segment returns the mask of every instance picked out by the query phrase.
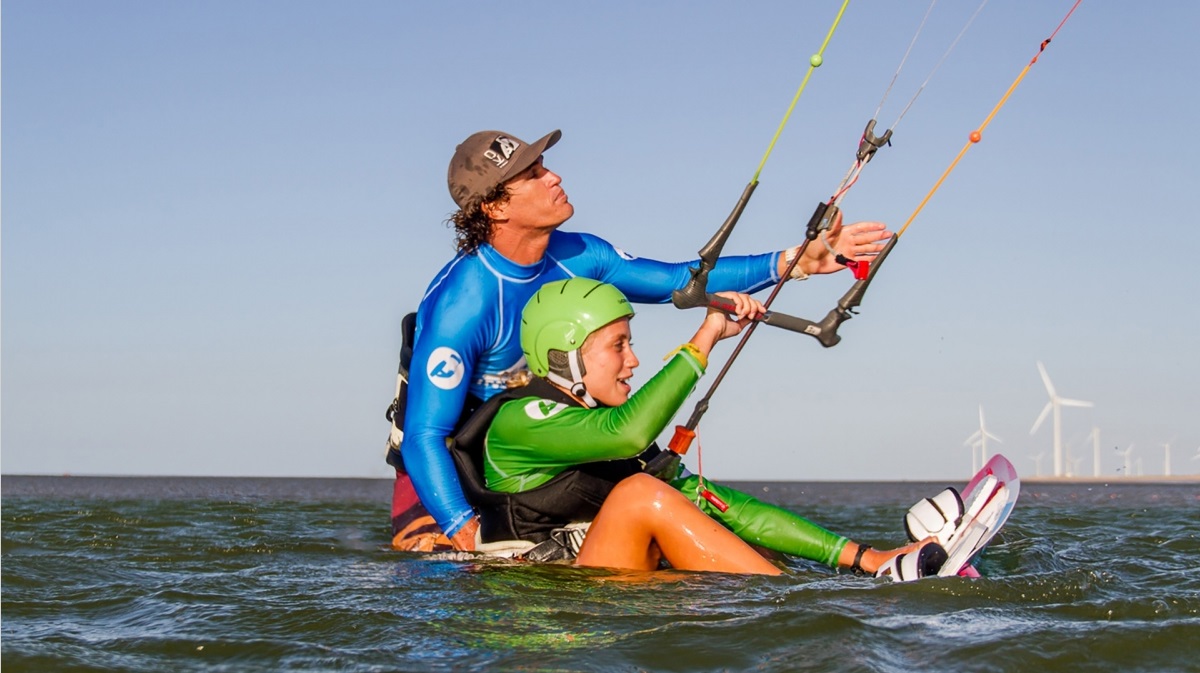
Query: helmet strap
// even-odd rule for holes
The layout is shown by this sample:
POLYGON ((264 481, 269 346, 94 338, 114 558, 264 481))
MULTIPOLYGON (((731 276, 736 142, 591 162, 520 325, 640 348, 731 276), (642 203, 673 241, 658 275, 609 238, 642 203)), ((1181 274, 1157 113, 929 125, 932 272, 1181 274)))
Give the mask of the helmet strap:
POLYGON ((581 348, 566 353, 570 379, 552 370, 547 373, 546 378, 552 383, 568 391, 574 396, 578 398, 589 408, 595 408, 599 406, 595 399, 590 396, 583 381, 585 370, 580 353, 581 348))

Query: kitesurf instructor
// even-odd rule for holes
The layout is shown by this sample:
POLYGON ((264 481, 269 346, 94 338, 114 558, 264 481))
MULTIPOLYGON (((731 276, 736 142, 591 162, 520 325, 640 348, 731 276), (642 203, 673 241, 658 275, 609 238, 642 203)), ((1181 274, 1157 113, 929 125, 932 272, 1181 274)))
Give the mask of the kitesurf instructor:
MULTIPOLYGON (((462 488, 445 440, 482 401, 507 388, 511 379, 527 370, 519 341, 520 313, 528 299, 545 283, 580 276, 612 284, 635 303, 664 303, 690 280, 689 268, 699 261, 668 263, 631 256, 597 236, 558 229, 575 213, 558 176, 543 165, 542 154, 562 137, 557 130, 531 143, 501 131, 479 131, 458 145, 448 169, 448 188, 459 210, 450 217, 456 231, 458 254, 434 277, 419 306, 406 390, 392 406, 394 429, 389 441, 388 460, 397 470, 392 507, 393 546, 399 550, 474 549, 478 522, 462 488)), ((757 255, 722 257, 709 277, 708 290, 752 293, 775 284, 798 251, 799 247, 757 255)), ((862 222, 844 226, 837 220, 826 235, 836 253, 862 260, 880 251, 891 234, 881 222, 862 222)), ((844 269, 824 245, 809 245, 792 273, 795 279, 844 269)))

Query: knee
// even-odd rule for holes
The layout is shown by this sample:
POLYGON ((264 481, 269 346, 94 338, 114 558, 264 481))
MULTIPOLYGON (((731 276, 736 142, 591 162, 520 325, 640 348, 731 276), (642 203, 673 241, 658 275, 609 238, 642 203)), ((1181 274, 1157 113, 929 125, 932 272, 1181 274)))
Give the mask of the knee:
POLYGON ((635 512, 643 518, 659 515, 680 505, 687 502, 684 496, 668 484, 650 475, 642 473, 625 478, 617 484, 606 500, 606 506, 612 505, 617 506, 631 513, 635 512))
POLYGON ((642 500, 651 498, 664 490, 674 490, 660 480, 648 474, 638 473, 624 479, 615 486, 610 496, 616 496, 621 499, 642 500))

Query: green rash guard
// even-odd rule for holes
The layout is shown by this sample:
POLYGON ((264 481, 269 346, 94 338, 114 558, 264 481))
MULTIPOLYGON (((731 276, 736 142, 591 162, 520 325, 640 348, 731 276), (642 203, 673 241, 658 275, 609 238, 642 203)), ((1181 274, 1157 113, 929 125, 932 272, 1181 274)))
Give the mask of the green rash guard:
MULTIPOLYGON (((487 432, 484 465, 486 483, 490 490, 513 493, 537 488, 563 471, 584 463, 630 458, 643 452, 667 426, 704 373, 703 365, 690 353, 680 349, 663 368, 621 406, 592 409, 531 397, 506 402, 498 411, 487 432)), ((670 484, 742 539, 758 546, 834 566, 848 540, 788 511, 763 502, 741 492, 706 480, 703 484, 730 507, 723 513, 699 494, 701 484, 698 476, 689 474, 673 480, 670 484)))

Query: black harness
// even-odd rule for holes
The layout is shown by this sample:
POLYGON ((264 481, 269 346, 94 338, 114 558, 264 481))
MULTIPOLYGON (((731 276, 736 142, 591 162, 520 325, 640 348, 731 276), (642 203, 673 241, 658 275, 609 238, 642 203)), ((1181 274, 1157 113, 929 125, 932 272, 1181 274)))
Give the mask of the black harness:
POLYGON ((484 442, 488 428, 502 404, 512 400, 527 398, 541 398, 574 406, 584 406, 564 392, 540 378, 536 378, 529 385, 497 394, 484 403, 466 422, 453 438, 450 449, 467 498, 479 513, 481 539, 484 543, 516 539, 538 542, 548 539, 552 531, 571 523, 592 521, 605 499, 618 482, 627 477, 644 471, 647 463, 662 451, 655 443, 635 458, 586 463, 566 470, 539 487, 521 493, 504 493, 487 489, 483 475, 484 442))
MULTIPOLYGON (((407 384, 415 340, 415 329, 417 313, 411 312, 404 316, 401 323, 402 346, 399 356, 399 362, 397 394, 385 412, 386 419, 398 430, 403 430, 407 403, 407 384)), ((454 427, 458 429, 463 427, 470 417, 483 403, 479 398, 472 394, 467 393, 460 416, 454 427)), ((393 445, 390 440, 385 459, 387 463, 397 469, 399 473, 408 474, 404 465, 399 444, 393 445)))

